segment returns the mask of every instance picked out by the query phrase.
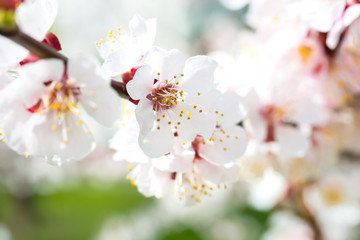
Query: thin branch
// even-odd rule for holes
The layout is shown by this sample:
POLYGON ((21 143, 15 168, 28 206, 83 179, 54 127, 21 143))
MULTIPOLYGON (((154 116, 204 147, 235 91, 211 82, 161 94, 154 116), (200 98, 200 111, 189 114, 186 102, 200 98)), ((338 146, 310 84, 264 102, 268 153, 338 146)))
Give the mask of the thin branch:
POLYGON ((313 231, 314 235, 314 240, 323 240, 322 233, 319 225, 315 217, 306 205, 304 199, 304 192, 305 186, 299 186, 299 187, 293 190, 292 189, 291 198, 292 199, 295 212, 307 222, 313 231))
POLYGON ((117 92, 120 97, 127 99, 129 99, 129 95, 126 89, 126 85, 125 83, 114 80, 111 80, 111 87, 117 92))
POLYGON ((33 54, 42 59, 51 58, 55 58, 63 60, 65 64, 67 62, 68 58, 61 54, 51 47, 43 43, 36 40, 30 36, 21 31, 18 27, 9 31, 1 31, 0 34, 15 42, 28 50, 33 54))

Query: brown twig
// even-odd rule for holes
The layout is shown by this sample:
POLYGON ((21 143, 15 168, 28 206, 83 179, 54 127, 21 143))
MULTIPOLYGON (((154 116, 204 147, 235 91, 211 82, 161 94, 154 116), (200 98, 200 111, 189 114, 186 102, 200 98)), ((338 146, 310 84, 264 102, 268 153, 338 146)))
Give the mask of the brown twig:
POLYGON ((291 190, 290 196, 292 201, 293 207, 295 212, 306 221, 313 231, 314 235, 314 240, 323 240, 322 233, 319 225, 315 217, 306 205, 304 199, 304 193, 305 185, 303 186, 298 186, 295 188, 291 190))
POLYGON ((51 58, 55 58, 63 60, 65 64, 67 62, 68 58, 56 51, 56 50, 45 44, 36 40, 30 36, 21 31, 19 28, 15 28, 7 31, 0 31, 0 34, 15 42, 25 48, 38 57, 42 59, 51 58))

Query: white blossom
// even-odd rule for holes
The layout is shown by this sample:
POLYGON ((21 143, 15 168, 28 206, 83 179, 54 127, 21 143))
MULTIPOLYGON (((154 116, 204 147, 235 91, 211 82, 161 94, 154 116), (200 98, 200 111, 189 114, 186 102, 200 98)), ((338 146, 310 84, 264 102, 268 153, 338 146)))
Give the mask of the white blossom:
POLYGON ((126 30, 124 26, 118 27, 120 28, 110 30, 104 41, 103 39, 96 43, 97 48, 101 56, 104 60, 104 63, 102 67, 103 71, 109 76, 115 76, 129 71, 133 68, 137 68, 141 66, 140 63, 143 56, 151 47, 155 39, 156 31, 156 19, 152 18, 146 20, 136 13, 129 22, 129 31, 126 30))
POLYGON ((192 57, 185 61, 185 57, 177 50, 165 51, 156 47, 150 50, 143 58, 144 66, 138 69, 133 79, 128 83, 126 87, 131 98, 139 101, 135 111, 137 120, 140 126, 139 144, 143 151, 151 157, 159 157, 171 151, 174 143, 174 135, 175 131, 184 141, 192 141, 198 135, 202 135, 205 139, 209 139, 215 127, 215 117, 209 112, 216 99, 211 92, 215 89, 213 83, 214 79, 213 74, 216 67, 216 62, 205 56, 198 56, 192 57))
POLYGON ((7 142, 10 147, 19 153, 25 155, 39 155, 60 160, 84 158, 94 147, 94 140, 90 131, 81 112, 85 111, 100 123, 111 127, 120 114, 120 107, 117 103, 118 99, 117 95, 108 85, 107 81, 101 76, 95 62, 86 55, 78 54, 69 59, 66 70, 62 61, 54 59, 43 60, 17 68, 19 76, 4 88, 2 92, 4 99, 1 103, 1 108, 9 109, 1 117, 1 123, 7 134, 7 142))

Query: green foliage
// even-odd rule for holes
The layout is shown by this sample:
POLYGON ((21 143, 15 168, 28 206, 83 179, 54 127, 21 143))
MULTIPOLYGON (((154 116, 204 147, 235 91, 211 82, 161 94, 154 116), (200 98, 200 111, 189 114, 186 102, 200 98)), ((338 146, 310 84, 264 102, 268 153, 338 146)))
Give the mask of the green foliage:
POLYGON ((88 183, 84 182, 75 186, 65 186, 55 193, 47 195, 36 195, 24 198, 15 198, 3 192, 0 194, 0 221, 9 227, 15 240, 57 240, 70 239, 83 240, 92 239, 100 230, 104 222, 108 217, 128 214, 134 209, 142 206, 151 202, 151 200, 145 198, 138 193, 136 189, 127 182, 123 182, 112 185, 105 189, 99 189, 88 183))
POLYGON ((183 239, 190 240, 204 240, 203 238, 199 236, 196 232, 190 229, 181 229, 181 230, 170 232, 167 234, 161 237, 160 236, 160 240, 185 240, 183 239))

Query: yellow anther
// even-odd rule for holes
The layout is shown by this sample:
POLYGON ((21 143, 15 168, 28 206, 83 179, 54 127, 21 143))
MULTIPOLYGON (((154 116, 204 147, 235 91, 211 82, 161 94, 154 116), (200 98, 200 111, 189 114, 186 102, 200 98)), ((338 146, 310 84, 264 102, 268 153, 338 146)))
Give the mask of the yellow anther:
POLYGON ((59 91, 62 87, 62 84, 58 83, 55 85, 55 89, 59 91))
POLYGON ((50 107, 50 108, 55 109, 59 109, 60 108, 60 104, 58 103, 52 103, 50 107))
POLYGON ((128 164, 127 167, 128 171, 130 171, 135 167, 131 164, 128 164))

